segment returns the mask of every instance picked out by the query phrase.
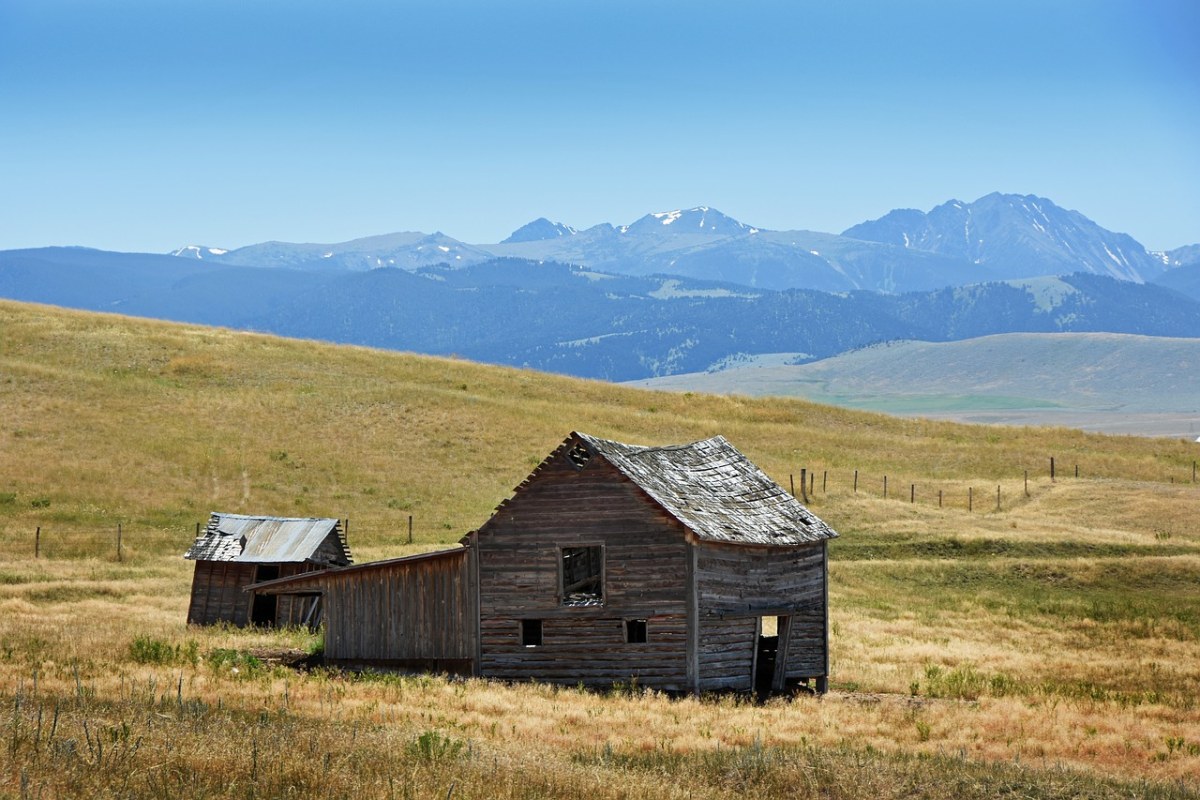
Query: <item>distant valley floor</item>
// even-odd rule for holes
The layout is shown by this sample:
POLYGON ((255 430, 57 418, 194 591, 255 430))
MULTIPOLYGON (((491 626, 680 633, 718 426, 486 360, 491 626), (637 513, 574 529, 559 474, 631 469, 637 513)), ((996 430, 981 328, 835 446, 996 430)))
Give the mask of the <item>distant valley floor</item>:
POLYGON ((778 355, 751 357, 719 370, 636 381, 629 385, 656 389, 756 396, 793 396, 828 404, 905 416, 999 425, 1063 426, 1104 433, 1195 439, 1200 436, 1200 340, 1108 334, 1007 334, 949 343, 895 342, 866 348, 809 364, 789 364, 778 355))

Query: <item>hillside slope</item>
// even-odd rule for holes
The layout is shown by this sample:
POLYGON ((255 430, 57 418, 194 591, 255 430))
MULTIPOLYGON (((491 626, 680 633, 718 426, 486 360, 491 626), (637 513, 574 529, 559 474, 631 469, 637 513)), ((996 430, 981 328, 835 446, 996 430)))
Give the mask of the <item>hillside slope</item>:
POLYGON ((1200 339, 1179 339, 1111 334, 1064 333, 1060 334, 1005 334, 945 343, 902 341, 872 346, 824 360, 800 365, 753 360, 721 370, 635 382, 640 386, 663 389, 804 398, 851 407, 977 421, 1077 425, 1086 428, 1126 433, 1137 432, 1195 438, 1200 432, 1200 339))
POLYGON ((695 797, 780 797, 803 785, 835 798, 923 796, 935 800, 982 799, 1018 790, 1029 797, 1196 797, 1200 734, 1200 599, 1194 443, 906 420, 797 401, 661 393, 464 362, 0 301, 0 694, 6 713, 0 789, 29 785, 31 796, 234 797, 245 791, 391 797, 401 785, 414 796, 529 797, 531 775, 554 775, 536 797, 659 798, 664 781, 695 797), (306 632, 187 627, 190 567, 180 556, 209 511, 349 517, 349 539, 359 562, 451 545, 479 524, 572 428, 631 442, 664 444, 722 433, 785 486, 809 470, 812 508, 841 533, 829 546, 833 692, 756 704, 727 699, 674 700, 629 686, 608 694, 431 677, 296 671, 261 661, 320 649, 306 632), (1063 469, 1053 481, 1046 467, 1053 456, 1063 469), (122 524, 125 550, 113 551, 122 524))

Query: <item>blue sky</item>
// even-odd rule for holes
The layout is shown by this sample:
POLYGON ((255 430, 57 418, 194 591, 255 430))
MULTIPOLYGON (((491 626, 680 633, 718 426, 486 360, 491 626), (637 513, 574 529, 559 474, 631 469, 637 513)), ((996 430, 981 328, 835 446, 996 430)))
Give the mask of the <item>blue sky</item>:
POLYGON ((0 0, 0 249, 70 243, 117 250, 165 251, 188 243, 232 247, 268 240, 332 242, 399 230, 441 231, 469 242, 494 242, 539 215, 582 228, 601 222, 628 223, 648 212, 706 204, 759 228, 837 231, 897 207, 928 208, 952 198, 970 201, 992 191, 1038 194, 1160 250, 1200 241, 1200 2, 1080 0, 681 3, 677 2, 400 2, 275 0, 0 0))

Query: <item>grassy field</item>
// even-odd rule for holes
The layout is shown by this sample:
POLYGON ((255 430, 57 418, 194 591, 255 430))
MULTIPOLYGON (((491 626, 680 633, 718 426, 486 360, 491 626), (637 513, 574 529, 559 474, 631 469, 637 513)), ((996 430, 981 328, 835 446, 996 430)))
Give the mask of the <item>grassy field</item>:
POLYGON ((1200 489, 1192 481, 1196 445, 1178 440, 1104 437, 1062 428, 991 428, 899 419, 793 401, 657 393, 467 363, 0 302, 0 797, 910 797, 1200 797, 1200 489), (679 442, 722 433, 785 486, 805 469, 815 477, 810 506, 842 533, 831 547, 832 692, 755 705, 737 697, 671 699, 625 686, 608 694, 474 681, 294 670, 276 661, 320 646, 308 633, 189 628, 184 624, 191 566, 179 557, 209 510, 350 518, 350 542, 359 562, 438 547, 474 528, 573 429, 637 444, 679 442))

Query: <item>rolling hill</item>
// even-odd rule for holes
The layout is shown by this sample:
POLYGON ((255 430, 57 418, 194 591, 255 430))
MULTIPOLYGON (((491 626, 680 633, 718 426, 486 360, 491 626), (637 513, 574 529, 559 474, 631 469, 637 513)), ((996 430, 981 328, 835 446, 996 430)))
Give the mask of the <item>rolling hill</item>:
POLYGON ((829 359, 798 365, 779 358, 748 358, 708 372, 638 381, 632 385, 670 390, 804 398, 818 402, 906 415, 991 423, 1064 425, 1117 433, 1138 433, 1195 439, 1200 433, 1200 339, 1177 339, 1127 335, 1070 333, 1066 334, 1003 334, 952 342, 895 341, 856 350, 829 359))
POLYGON ((0 787, 36 796, 215 797, 274 795, 652 798, 668 785, 693 797, 779 798, 801 787, 840 800, 866 796, 980 800, 1000 795, 1195 798, 1200 755, 1195 699, 1200 685, 1200 540, 1194 527, 1196 445, 1178 441, 908 420, 794 400, 662 393, 468 362, 0 301, 0 698, 5 710, 0 787), (809 505, 841 533, 830 545, 832 692, 820 698, 802 695, 761 705, 730 697, 674 699, 640 690, 634 679, 608 693, 407 675, 291 669, 285 664, 320 657, 321 638, 302 630, 204 628, 185 625, 191 571, 180 555, 209 511, 344 517, 358 561, 397 557, 451 545, 482 521, 572 428, 631 442, 666 444, 722 433, 785 486, 805 468, 814 479, 809 505), (1047 474, 1052 457, 1083 467, 1080 478, 1047 474), (121 557, 112 548, 120 525, 125 538, 121 557))

